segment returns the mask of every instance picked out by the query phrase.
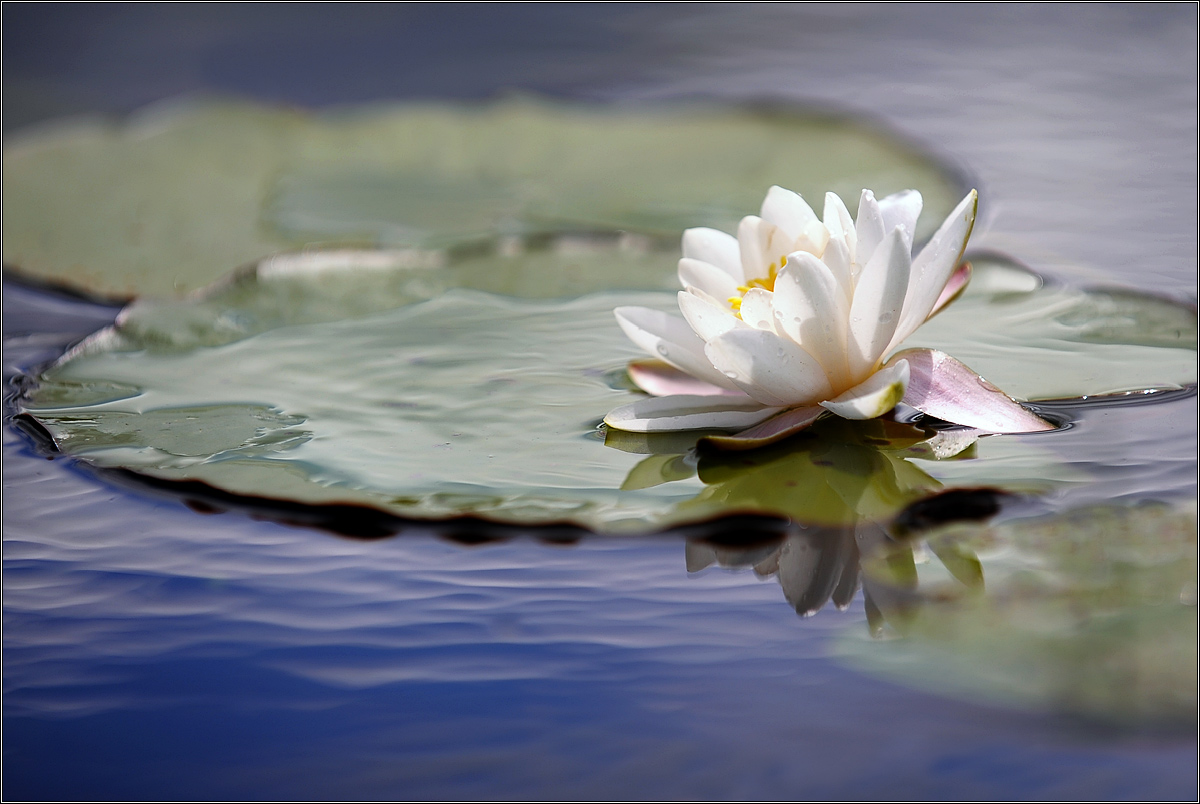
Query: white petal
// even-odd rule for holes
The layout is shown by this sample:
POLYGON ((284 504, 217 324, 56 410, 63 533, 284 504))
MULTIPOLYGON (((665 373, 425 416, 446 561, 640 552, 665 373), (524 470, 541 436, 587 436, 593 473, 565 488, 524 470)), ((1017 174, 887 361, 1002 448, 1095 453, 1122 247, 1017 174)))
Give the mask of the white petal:
POLYGON ((794 240, 778 227, 755 216, 746 216, 739 225, 738 238, 743 273, 747 284, 754 279, 767 279, 772 272, 780 269, 787 254, 794 250, 794 240))
POLYGON ((678 278, 685 288, 695 287, 717 299, 724 300, 739 295, 738 282, 725 271, 707 262, 691 258, 682 258, 678 265, 678 278))
POLYGON ((713 367, 704 352, 704 343, 683 319, 657 310, 635 307, 620 307, 613 310, 617 321, 630 340, 650 354, 663 360, 690 375, 725 388, 737 388, 727 377, 713 367))
POLYGON ((823 215, 824 223, 830 235, 831 240, 841 240, 845 246, 852 265, 856 260, 856 236, 852 217, 840 197, 829 191, 826 195, 823 215))
POLYGON ((977 193, 973 189, 961 202, 941 226, 917 257, 913 259, 905 303, 892 345, 898 344, 919 327, 929 316, 937 300, 960 261, 973 227, 977 211, 977 193))
POLYGON ((765 407, 749 399, 709 396, 670 396, 647 398, 616 408, 605 417, 605 423, 610 427, 631 432, 658 432, 712 428, 719 429, 741 430, 763 421, 779 412, 779 408, 765 407))
POLYGON ((832 388, 819 362, 800 346, 788 339, 766 331, 751 329, 736 329, 721 336, 705 346, 705 353, 713 364, 735 384, 750 396, 767 405, 790 406, 811 404, 829 396, 832 388))
POLYGON ((745 216, 739 224, 737 240, 739 248, 741 271, 745 281, 767 277, 766 260, 762 247, 762 238, 759 230, 764 224, 761 218, 754 216, 745 216))
POLYGON ((714 229, 701 227, 685 230, 682 239, 682 252, 684 257, 695 259, 711 264, 724 271, 740 283, 742 280, 740 259, 737 239, 729 234, 714 229))
POLYGON ((872 191, 864 188, 861 196, 855 228, 857 241, 856 250, 856 261, 863 265, 869 261, 876 249, 883 241, 889 230, 885 230, 882 213, 872 191))
POLYGON ((891 342, 901 315, 908 286, 910 267, 909 249, 902 230, 897 226, 887 237, 863 269, 857 282, 851 307, 849 321, 848 355, 851 361, 851 370, 855 373, 872 369, 883 355, 891 342))
POLYGON ((816 215, 808 204, 796 193, 778 186, 771 186, 761 208, 761 218, 774 225, 783 231, 789 239, 795 240, 803 234, 811 223, 819 222, 816 215))
MULTIPOLYGON (((733 310, 732 305, 726 300, 719 299, 711 295, 696 287, 690 287, 686 292, 697 297, 706 302, 723 310, 729 311, 732 315, 733 310)), ((740 296, 740 290, 738 295, 740 296)))
POLYGON ((706 343, 735 328, 746 328, 748 325, 730 310, 700 296, 694 292, 679 292, 678 297, 680 310, 693 331, 706 343))
POLYGON ((846 323, 848 316, 848 302, 831 270, 825 263, 810 254, 795 253, 789 256, 788 264, 778 278, 775 285, 774 302, 777 329, 801 345, 820 362, 831 380, 838 384, 849 370, 845 360, 846 343, 846 323))
POLYGON ((916 229, 916 223, 919 217, 923 203, 922 195, 917 190, 905 190, 880 199, 878 204, 883 217, 884 231, 890 231, 899 225, 903 225, 911 238, 916 229))
POLYGON ((823 253, 822 259, 835 278, 845 298, 846 303, 848 306, 852 298, 853 283, 852 266, 851 258, 844 241, 840 239, 830 239, 823 253))
POLYGON ((831 400, 820 402, 821 406, 844 418, 851 419, 869 419, 878 417, 891 410, 904 397, 910 378, 909 363, 903 359, 894 364, 877 372, 863 382, 831 400))
POLYGON ((792 249, 806 251, 819 257, 823 255, 830 241, 830 235, 824 224, 815 218, 804 230, 792 245, 792 249))
POLYGON ((740 311, 742 321, 756 329, 765 330, 774 332, 773 293, 761 288, 752 288, 743 296, 740 311))

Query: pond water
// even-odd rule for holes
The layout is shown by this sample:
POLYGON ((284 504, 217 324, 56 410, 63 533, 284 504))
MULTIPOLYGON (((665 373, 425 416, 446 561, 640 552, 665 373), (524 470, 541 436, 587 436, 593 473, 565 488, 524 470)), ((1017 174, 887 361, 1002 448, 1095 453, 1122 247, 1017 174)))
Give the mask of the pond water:
MULTIPOLYGON (((1021 518, 1111 502, 1142 511, 1143 549, 1130 560, 1102 514, 1087 526, 1104 551, 1038 567, 1138 602, 1137 612, 1184 612, 1137 621, 1114 655, 1091 623, 1073 623, 1075 658, 1004 664, 1035 638, 1018 618, 984 620, 996 661, 1025 691, 979 682, 977 670, 942 674, 937 651, 871 659, 872 634, 900 629, 902 606, 879 585, 855 592, 836 582, 847 561, 834 537, 760 522, 744 524, 754 540, 687 543, 681 534, 604 538, 531 530, 483 544, 471 526, 449 531, 411 525, 393 539, 338 538, 295 511, 263 511, 235 500, 186 495, 45 452, 13 424, 4 429, 4 790, 6 798, 772 798, 1195 798, 1194 704, 1169 698, 1195 676, 1196 399, 1188 389, 1148 397, 1050 406, 1075 426, 1055 436, 1052 472, 1071 481, 1002 512, 1007 544, 1041 538, 1020 530, 1021 518), (1129 676, 1150 688, 1125 712, 1104 697, 1063 697, 1064 684, 1091 688, 1090 665, 1127 661, 1168 668, 1129 676), (833 555, 839 563, 814 617, 805 594, 833 555), (1092 578, 1129 572, 1140 592, 1092 578), (1160 605, 1143 586, 1170 588, 1160 605)), ((89 7, 64 15, 5 5, 5 129, 79 111, 122 112, 187 91, 214 90, 312 106, 396 98, 482 99, 510 87, 581 99, 656 101, 694 96, 812 102, 871 116, 942 155, 979 186, 986 203, 972 246, 1006 251, 1068 284, 1117 284, 1194 306, 1196 290, 1195 11, 1193 7, 920 9, 424 7, 358 11, 89 7)), ((4 288, 5 380, 13 380, 114 320, 118 309, 7 281, 4 288)), ((911 550, 924 589, 931 568, 967 577, 977 547, 989 584, 1017 573, 1021 557, 968 540, 911 550)), ((984 656, 977 643, 949 642, 949 656, 984 656)))

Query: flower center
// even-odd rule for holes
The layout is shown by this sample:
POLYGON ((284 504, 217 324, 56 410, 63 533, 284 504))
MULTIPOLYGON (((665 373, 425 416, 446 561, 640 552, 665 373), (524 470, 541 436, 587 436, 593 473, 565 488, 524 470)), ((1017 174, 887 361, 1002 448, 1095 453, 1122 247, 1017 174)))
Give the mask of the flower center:
POLYGON ((787 265, 787 256, 782 256, 778 265, 773 263, 768 266, 768 277, 749 280, 747 284, 736 288, 740 295, 728 297, 728 301, 736 315, 740 318, 740 311, 745 294, 754 288, 759 288, 773 292, 778 273, 787 265))

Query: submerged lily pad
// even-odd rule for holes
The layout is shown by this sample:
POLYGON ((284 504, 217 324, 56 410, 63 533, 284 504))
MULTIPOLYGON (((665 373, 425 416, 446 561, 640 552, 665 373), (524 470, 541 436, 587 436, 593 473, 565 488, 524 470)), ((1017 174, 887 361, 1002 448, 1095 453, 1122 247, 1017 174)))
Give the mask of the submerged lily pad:
MULTIPOLYGON (((822 523, 889 516, 914 497, 945 484, 984 483, 1025 490, 1077 478, 1053 453, 1053 434, 981 439, 976 445, 917 431, 880 439, 865 430, 834 439, 863 448, 830 452, 818 434, 783 444, 784 452, 708 464, 686 457, 698 434, 607 444, 599 423, 607 411, 634 398, 623 368, 637 353, 611 317, 614 306, 633 304, 671 309, 673 293, 621 291, 557 300, 519 298, 469 289, 478 282, 526 293, 551 260, 552 250, 479 254, 441 265, 410 261, 411 252, 314 254, 275 259, 185 301, 136 303, 123 312, 116 326, 85 343, 44 374, 23 405, 51 432, 63 450, 101 466, 131 468, 156 478, 204 481, 227 492, 308 503, 358 503, 412 519, 473 515, 518 524, 565 522, 606 532, 648 531, 731 513, 767 513, 822 523), (185 422, 213 445, 207 454, 173 429, 185 422)), ((1102 394, 1131 388, 1174 387, 1195 381, 1195 343, 1181 330, 1174 345, 1145 345, 1099 315, 1077 322, 1076 311, 1099 309, 1089 293, 1062 287, 1012 292, 1021 270, 995 261, 976 265, 981 282, 919 333, 923 343, 951 352, 1016 395, 1029 398, 1102 394), (1095 332, 1114 333, 1101 343, 1095 332)), ((603 260, 612 274, 641 270, 646 253, 613 245, 603 260)), ((1124 301, 1149 316, 1137 296, 1124 301)))
MULTIPOLYGON (((934 560, 919 565, 919 574, 935 570, 912 586, 920 596, 888 612, 907 638, 900 640, 867 640, 863 634, 847 634, 841 643, 843 656, 857 666, 943 694, 1038 709, 1051 709, 1130 724, 1159 723, 1194 724, 1197 698, 1196 526, 1195 509, 1147 505, 1130 508, 1090 508, 1040 520, 1010 522, 998 527, 958 524, 930 536, 929 544, 940 557, 951 547, 965 545, 978 551, 987 588, 969 593, 961 584, 938 582, 934 560)), ((897 588, 906 586, 879 556, 863 563, 864 580, 897 588)), ((892 545, 892 551, 911 551, 906 545, 892 545)))
MULTIPOLYGON (((66 122, 6 138, 4 153, 4 263, 22 274, 105 296, 169 295, 204 287, 238 264, 249 264, 281 250, 341 244, 442 250, 482 241, 561 232, 641 233, 675 254, 684 227, 707 225, 732 231, 743 214, 758 208, 765 187, 777 182, 819 199, 829 189, 853 200, 865 186, 884 194, 913 186, 924 194, 927 223, 942 220, 964 190, 949 172, 917 149, 859 121, 796 110, 761 110, 693 105, 664 108, 564 105, 518 99, 471 107, 428 104, 382 105, 317 115, 239 103, 208 101, 153 107, 117 124, 94 120, 66 122)), ((673 257, 661 273, 645 274, 658 283, 671 277, 673 257)), ((609 274, 602 287, 627 287, 609 274)))

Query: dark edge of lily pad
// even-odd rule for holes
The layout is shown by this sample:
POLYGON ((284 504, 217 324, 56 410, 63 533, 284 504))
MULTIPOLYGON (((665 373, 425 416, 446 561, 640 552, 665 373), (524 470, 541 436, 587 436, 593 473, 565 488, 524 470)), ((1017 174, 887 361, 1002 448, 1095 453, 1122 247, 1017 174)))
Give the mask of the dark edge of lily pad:
POLYGON ((117 295, 108 295, 90 292, 65 281, 58 281, 32 275, 21 270, 19 266, 5 262, 2 269, 2 281, 6 284, 11 283, 29 290, 35 291, 66 300, 110 307, 123 307, 134 300, 135 296, 117 295))
MULTIPOLYGON (((78 456, 63 454, 47 429, 31 414, 22 410, 20 403, 36 386, 37 372, 46 365, 25 368, 8 381, 4 400, 5 420, 24 436, 34 452, 50 460, 66 458, 81 472, 107 484, 178 501, 200 514, 235 512, 260 520, 313 529, 356 540, 374 540, 402 535, 407 531, 431 534, 462 545, 476 545, 530 536, 548 544, 571 545, 588 536, 622 538, 612 534, 604 534, 569 521, 522 524, 499 522, 478 516, 463 515, 439 519, 422 519, 399 516, 359 503, 308 503, 228 491, 197 480, 166 480, 125 468, 99 467, 78 456)), ((1036 502, 998 489, 984 487, 947 490, 913 502, 895 516, 889 529, 895 538, 905 539, 952 522, 989 520, 1004 508, 1036 507, 1036 502)), ((635 533, 629 536, 679 538, 726 546, 751 546, 782 540, 795 525, 789 518, 752 511, 734 511, 706 521, 635 533)), ((1180 389, 1137 392, 1025 403, 1062 429, 1070 429, 1076 417, 1071 414, 1075 408, 1137 404, 1150 399, 1165 402, 1197 395, 1196 383, 1180 389)))
MULTIPOLYGON (((23 412, 11 416, 11 424, 24 435, 34 451, 50 460, 68 458, 74 467, 108 484, 179 501, 199 514, 238 512, 256 519, 321 530, 351 539, 373 540, 401 535, 406 531, 430 532, 454 542, 469 545, 507 540, 527 534, 547 543, 572 544, 587 536, 606 536, 579 525, 564 521, 525 525, 493 521, 479 516, 463 515, 439 519, 406 518, 358 503, 311 503, 230 492, 197 480, 167 480, 124 468, 99 467, 60 451, 49 432, 31 414, 23 412)), ((731 513, 714 520, 640 534, 709 539, 722 544, 750 545, 782 539, 791 523, 786 518, 754 513, 731 513)))
MULTIPOLYGON (((528 536, 548 544, 571 545, 586 537, 621 538, 566 521, 526 524, 499 522, 468 514, 441 519, 421 519, 398 516, 370 506, 354 503, 311 503, 230 492, 197 480, 167 480, 124 468, 98 467, 81 458, 61 453, 49 431, 29 413, 21 412, 10 417, 11 424, 22 434, 35 452, 49 460, 68 459, 72 467, 106 484, 179 502, 197 513, 208 515, 237 512, 253 519, 319 530, 350 539, 368 541, 401 536, 408 532, 431 534, 468 547, 528 536)), ((1020 496, 994 488, 954 488, 917 501, 898 513, 893 522, 896 538, 908 538, 951 522, 988 520, 1010 504, 1021 504, 1020 496)), ((635 537, 655 537, 700 541, 724 547, 749 547, 782 541, 796 525, 789 518, 760 513, 734 511, 709 520, 631 534, 635 537)))

